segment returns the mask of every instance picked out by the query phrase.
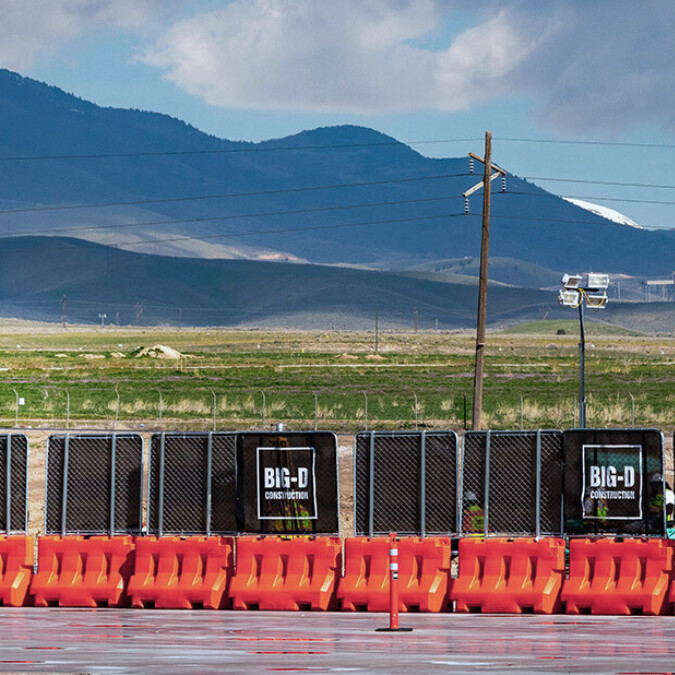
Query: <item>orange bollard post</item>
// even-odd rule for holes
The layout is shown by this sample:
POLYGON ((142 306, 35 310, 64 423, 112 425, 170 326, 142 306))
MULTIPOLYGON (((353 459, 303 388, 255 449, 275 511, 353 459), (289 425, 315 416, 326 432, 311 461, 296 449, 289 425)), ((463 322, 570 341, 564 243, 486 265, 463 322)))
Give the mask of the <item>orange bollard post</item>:
POLYGON ((396 533, 390 533, 389 564, 390 607, 389 608, 390 620, 389 627, 376 629, 377 632, 411 632, 413 629, 409 627, 399 627, 399 589, 398 585, 399 581, 398 568, 398 549, 396 533))

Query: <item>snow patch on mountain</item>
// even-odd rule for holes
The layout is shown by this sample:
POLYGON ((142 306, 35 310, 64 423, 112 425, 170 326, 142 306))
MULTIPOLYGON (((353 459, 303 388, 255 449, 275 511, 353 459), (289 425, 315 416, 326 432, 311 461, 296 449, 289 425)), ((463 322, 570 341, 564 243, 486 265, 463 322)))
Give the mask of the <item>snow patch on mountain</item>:
POLYGON ((613 209, 583 200, 564 197, 565 200, 579 207, 589 211, 599 216, 619 224, 625 225, 639 229, 643 229, 645 228, 623 214, 613 209))

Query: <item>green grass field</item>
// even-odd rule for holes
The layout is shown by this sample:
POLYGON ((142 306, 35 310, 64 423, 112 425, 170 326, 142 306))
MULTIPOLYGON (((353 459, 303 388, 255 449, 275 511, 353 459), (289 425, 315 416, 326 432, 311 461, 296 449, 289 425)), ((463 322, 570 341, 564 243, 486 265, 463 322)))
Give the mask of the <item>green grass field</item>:
MULTIPOLYGON (((474 341, 469 333, 440 332, 380 333, 377 355, 373 332, 275 332, 248 330, 91 329, 5 322, 0 328, 0 424, 19 427, 79 426, 185 429, 212 429, 247 429, 284 421, 292 428, 315 427, 348 432, 363 428, 367 421, 369 428, 414 428, 416 423, 421 428, 464 428, 465 413, 470 427, 473 384, 474 341), (182 352, 182 359, 136 357, 137 350, 160 343, 182 352)), ((484 406, 487 425, 496 429, 571 427, 578 422, 578 338, 572 321, 525 327, 523 332, 488 333, 484 406)), ((635 426, 655 426, 669 432, 675 427, 675 340, 671 337, 642 337, 590 328, 587 343, 587 426, 629 426, 634 419, 635 426)))

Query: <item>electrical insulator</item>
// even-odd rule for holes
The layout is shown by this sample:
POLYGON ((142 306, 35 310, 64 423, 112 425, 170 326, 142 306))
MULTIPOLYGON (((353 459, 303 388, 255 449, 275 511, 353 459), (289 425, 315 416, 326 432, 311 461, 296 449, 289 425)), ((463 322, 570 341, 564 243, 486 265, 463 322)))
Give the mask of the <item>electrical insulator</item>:
POLYGON ((470 157, 469 160, 469 174, 472 175, 474 174, 474 159, 470 157))
POLYGON ((506 190, 506 178, 503 174, 501 177, 501 191, 503 194, 506 190))
POLYGON ((464 213, 465 215, 469 215, 469 200, 466 196, 464 199, 464 213))

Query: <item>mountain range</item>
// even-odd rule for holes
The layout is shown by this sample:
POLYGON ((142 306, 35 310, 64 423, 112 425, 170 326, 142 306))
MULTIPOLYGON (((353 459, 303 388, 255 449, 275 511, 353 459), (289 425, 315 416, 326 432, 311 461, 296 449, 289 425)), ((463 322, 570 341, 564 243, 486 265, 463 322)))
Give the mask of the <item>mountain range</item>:
MULTIPOLYGON (((256 143, 218 139, 165 114, 101 107, 62 90, 0 69, 0 238, 2 311, 38 317, 40 303, 57 303, 66 292, 73 312, 80 302, 136 314, 140 303, 149 322, 151 306, 162 307, 153 321, 167 321, 184 307, 186 323, 234 323, 237 310, 247 321, 292 311, 307 318, 313 313, 371 317, 375 305, 390 306, 393 316, 407 317, 417 305, 445 326, 470 325, 475 314, 475 288, 470 285, 480 247, 480 192, 470 197, 467 216, 462 193, 482 178, 471 172, 468 158, 430 159, 394 139, 368 128, 349 126, 316 129, 285 138, 256 143), (40 261, 28 277, 10 260, 14 254, 40 261)), ((675 230, 643 230, 616 224, 508 173, 503 192, 498 182, 493 184, 490 254, 509 263, 494 266, 493 280, 518 287, 555 287, 560 272, 593 270, 640 277, 671 275, 675 258, 675 230)), ((489 304, 492 322, 536 317, 556 301, 551 293, 495 286, 489 304)), ((82 320, 92 320, 92 311, 83 309, 82 320)))

